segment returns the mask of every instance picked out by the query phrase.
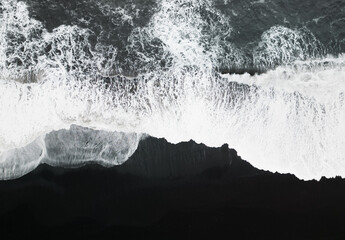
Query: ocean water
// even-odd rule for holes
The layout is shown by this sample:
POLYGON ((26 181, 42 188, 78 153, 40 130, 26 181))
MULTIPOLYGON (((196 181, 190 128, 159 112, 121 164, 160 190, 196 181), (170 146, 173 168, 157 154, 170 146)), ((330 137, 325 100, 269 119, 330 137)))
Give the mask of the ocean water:
POLYGON ((345 177, 345 48, 345 1, 247 0, 143 0, 116 1, 112 0, 46 0, 0 0, 0 180, 17 178, 33 170, 42 162, 55 166, 78 167, 90 162, 111 166, 123 163, 134 153, 141 139, 148 135, 165 138, 172 143, 193 140, 217 147, 227 142, 242 157, 258 168, 285 173, 292 173, 302 179, 315 179, 339 175, 345 177))

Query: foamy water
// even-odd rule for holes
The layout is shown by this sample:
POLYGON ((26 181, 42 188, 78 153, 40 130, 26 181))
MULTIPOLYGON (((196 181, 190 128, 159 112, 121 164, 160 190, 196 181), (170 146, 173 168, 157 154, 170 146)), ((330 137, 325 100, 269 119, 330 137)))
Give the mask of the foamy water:
MULTIPOLYGON (((0 27, 0 170, 0 179, 7 179, 20 177, 44 162, 56 166, 76 167, 89 162, 97 162, 106 166, 121 164, 129 158, 138 145, 143 133, 158 137, 163 137, 174 143, 191 139, 212 146, 220 146, 224 143, 237 150, 240 155, 255 166, 266 170, 292 173, 303 179, 309 179, 339 175, 345 176, 345 108, 343 103, 345 88, 345 55, 330 56, 324 55, 325 49, 311 32, 275 26, 262 33, 261 40, 253 50, 253 61, 258 67, 272 69, 263 74, 257 75, 219 74, 217 70, 225 66, 241 67, 248 63, 248 56, 226 39, 232 35, 231 20, 214 7, 212 1, 161 1, 157 10, 147 25, 134 28, 129 38, 128 52, 136 55, 143 69, 134 77, 123 76, 117 69, 115 57, 118 53, 116 46, 98 43, 94 48, 90 42, 91 30, 75 26, 62 25, 49 32, 40 22, 29 17, 29 12, 25 3, 12 0, 3 0, 0 27)), ((123 21, 132 22, 124 9, 100 6, 106 14, 121 14, 123 21)))

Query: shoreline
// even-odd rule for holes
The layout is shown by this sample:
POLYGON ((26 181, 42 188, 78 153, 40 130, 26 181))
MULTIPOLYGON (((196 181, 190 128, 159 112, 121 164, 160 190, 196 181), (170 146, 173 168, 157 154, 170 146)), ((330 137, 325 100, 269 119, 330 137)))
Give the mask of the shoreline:
MULTIPOLYGON (((210 148, 190 141, 178 146, 169 143, 162 139, 148 138, 139 147, 139 152, 125 165, 110 168, 106 168, 93 164, 79 168, 69 169, 41 165, 35 170, 19 179, 0 182, 0 223, 3 229, 3 236, 10 237, 28 236, 39 234, 43 236, 62 236, 66 234, 91 237, 100 237, 110 235, 128 238, 136 238, 142 236, 173 238, 187 236, 193 237, 216 236, 237 236, 243 238, 262 237, 288 239, 299 237, 303 239, 321 239, 345 235, 342 226, 342 217, 345 212, 343 205, 345 198, 345 180, 340 178, 303 181, 290 174, 280 174, 256 169, 239 157, 225 145, 221 148, 210 148), (181 176, 181 170, 158 176, 153 169, 161 169, 165 166, 179 166, 186 155, 190 159, 213 162, 195 173, 187 170, 181 176), (166 161, 167 165, 157 163, 158 159, 166 161), (208 157, 204 158, 198 152, 205 152, 208 157), (169 157, 173 153, 183 157, 169 157), (231 164, 223 164, 232 159, 231 164), (21 231, 13 231, 14 227, 21 231)), ((185 169, 189 162, 185 162, 181 169, 185 169)))

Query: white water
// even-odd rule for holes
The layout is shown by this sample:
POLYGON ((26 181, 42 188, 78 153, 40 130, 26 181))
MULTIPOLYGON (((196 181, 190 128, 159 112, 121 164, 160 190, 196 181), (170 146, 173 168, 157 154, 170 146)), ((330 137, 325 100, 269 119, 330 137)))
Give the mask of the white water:
POLYGON ((222 39, 231 34, 231 21, 213 8, 211 2, 187 1, 163 1, 147 27, 135 29, 130 38, 132 43, 130 47, 141 56, 140 60, 154 66, 150 72, 140 75, 135 79, 113 78, 114 89, 105 89, 100 80, 111 71, 113 61, 106 56, 116 55, 116 48, 109 46, 97 46, 97 51, 91 51, 88 41, 88 30, 72 26, 62 26, 48 33, 39 22, 29 18, 25 4, 11 0, 2 1, 4 10, 0 24, 0 169, 0 179, 19 177, 35 168, 41 162, 63 166, 78 166, 89 161, 95 161, 107 166, 121 164, 134 152, 143 133, 158 137, 163 137, 174 143, 191 139, 213 146, 221 146, 224 142, 236 149, 241 156, 257 167, 274 171, 295 173, 299 178, 308 179, 339 175, 345 177, 345 108, 343 103, 345 88, 345 56, 327 57, 311 60, 315 55, 304 50, 318 47, 319 42, 314 42, 297 31, 279 27, 269 29, 263 34, 262 41, 254 52, 254 58, 260 65, 271 66, 282 62, 289 63, 259 76, 241 75, 219 75, 213 70, 216 66, 230 64, 241 66, 246 59, 239 50, 222 39), (167 71, 155 65, 155 58, 137 46, 150 45, 155 37, 164 43, 159 54, 163 58, 170 58, 171 65, 167 71), (197 14, 200 8, 206 9, 207 16, 218 21, 211 22, 215 35, 223 37, 206 36, 203 30, 207 24, 204 16, 197 14), (26 39, 15 42, 8 38, 8 33, 14 31, 15 36, 26 39), (48 54, 43 51, 48 44, 52 49, 48 54), (280 37, 284 47, 275 46, 280 37), (31 34, 36 29, 42 29, 41 34, 31 34), (101 130, 95 131, 78 127, 74 125, 101 130), (301 43, 296 52, 294 41, 301 43), (22 60, 23 64, 16 64, 18 58, 22 60), (134 93, 130 90, 134 85, 137 89, 134 93), (266 43, 270 48, 262 48, 266 43), (69 129, 74 124, 70 131, 59 129, 69 129), (122 134, 113 131, 127 132, 122 134))

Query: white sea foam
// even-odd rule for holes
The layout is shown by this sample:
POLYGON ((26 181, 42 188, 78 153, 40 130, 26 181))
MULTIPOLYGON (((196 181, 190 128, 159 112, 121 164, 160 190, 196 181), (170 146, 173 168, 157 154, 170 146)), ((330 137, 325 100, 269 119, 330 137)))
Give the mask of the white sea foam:
MULTIPOLYGON (((218 75, 215 70, 221 65, 241 66, 246 60, 243 54, 230 43, 227 37, 231 35, 231 21, 214 8, 211 1, 200 2, 191 0, 175 1, 163 0, 148 25, 134 30, 129 38, 129 51, 135 51, 141 62, 146 62, 145 71, 133 79, 120 76, 111 77, 107 88, 102 79, 111 75, 117 50, 114 46, 98 45, 93 50, 88 40, 90 31, 76 26, 61 26, 48 33, 41 23, 30 18, 25 4, 12 0, 2 1, 3 11, 0 24, 0 170, 0 179, 6 179, 18 177, 32 170, 40 163, 63 166, 78 166, 90 161, 109 166, 123 163, 134 152, 143 133, 165 138, 174 143, 191 139, 214 147, 227 143, 255 166, 268 170, 293 173, 302 178, 307 179, 338 175, 345 176, 345 113, 344 109, 345 75, 345 56, 333 57, 321 57, 309 49, 319 50, 320 45, 314 37, 303 35, 300 30, 291 30, 281 27, 268 29, 254 52, 254 59, 261 66, 271 67, 276 64, 288 63, 260 75, 218 75), (169 63, 163 68, 157 60, 165 60, 169 63), (261 47, 266 44, 271 46, 265 50, 261 47), (149 52, 149 48, 156 48, 155 52, 149 52), (297 49, 292 49, 297 41, 297 49)), ((123 11, 106 7, 104 11, 123 11)), ((124 21, 130 20, 124 11, 124 21)))
POLYGON ((321 43, 311 32, 304 28, 300 29, 290 29, 286 27, 280 26, 273 26, 262 34, 261 40, 258 45, 254 51, 253 55, 254 65, 265 68, 269 66, 274 67, 279 65, 293 62, 297 60, 306 60, 312 57, 318 57, 324 55, 324 48, 321 43))
POLYGON ((319 178, 323 176, 331 177, 337 175, 344 176, 344 147, 345 142, 343 136, 345 132, 344 123, 345 118, 344 111, 345 76, 344 71, 345 55, 338 58, 328 58, 320 60, 297 62, 292 66, 281 67, 259 76, 240 75, 225 76, 231 81, 255 87, 247 95, 247 99, 243 104, 245 105, 232 115, 236 120, 235 124, 231 121, 232 128, 238 124, 238 131, 228 133, 234 137, 232 145, 240 152, 243 158, 252 160, 253 164, 261 168, 293 173, 303 179, 319 178))

